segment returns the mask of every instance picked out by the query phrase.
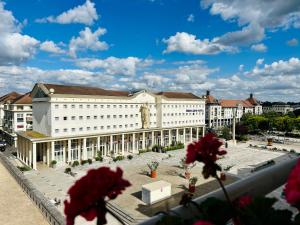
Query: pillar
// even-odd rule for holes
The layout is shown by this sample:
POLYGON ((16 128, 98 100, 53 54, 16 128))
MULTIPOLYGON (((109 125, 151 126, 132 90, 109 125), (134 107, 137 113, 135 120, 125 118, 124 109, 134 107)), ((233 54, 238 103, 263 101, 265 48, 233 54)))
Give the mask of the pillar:
POLYGON ((50 142, 48 142, 46 143, 47 149, 47 165, 50 166, 50 142))
MULTIPOLYGON (((97 142, 96 155, 97 157, 97 152, 100 151, 100 136, 97 137, 97 142)), ((101 154, 103 154, 102 152, 101 154)), ((94 155, 95 157, 95 154, 94 155)))
POLYGON ((51 161, 55 159, 55 153, 54 155, 55 147, 55 142, 53 141, 51 141, 51 161))
POLYGON ((152 146, 154 146, 154 142, 155 144, 154 139, 154 131, 152 131, 151 134, 151 142, 152 146))
POLYGON ((125 148, 124 144, 125 146, 125 137, 124 136, 126 135, 122 134, 122 144, 121 149, 122 147, 121 151, 122 149, 122 155, 124 155, 125 148))
POLYGON ((86 138, 83 138, 83 153, 82 158, 83 160, 87 160, 87 153, 86 142, 86 138))
POLYGON ((77 145, 78 157, 79 162, 80 161, 82 157, 81 154, 81 139, 79 139, 77 140, 78 146, 77 145))
POLYGON ((72 161, 71 146, 71 139, 68 139, 67 141, 68 155, 68 162, 71 162, 72 161))
POLYGON ((200 139, 199 138, 199 128, 197 126, 196 131, 196 140, 200 139))
POLYGON ((203 126, 202 129, 202 137, 206 136, 205 135, 205 126, 203 126))
POLYGON ((28 141, 28 148, 29 162, 29 166, 32 167, 32 145, 30 141, 28 141))
POLYGON ((171 146, 172 140, 171 133, 171 129, 169 129, 168 132, 169 139, 168 140, 168 146, 171 146))
POLYGON ((104 151, 105 151, 104 155, 107 156, 108 155, 107 152, 107 137, 104 137, 104 151))
MULTIPOLYGON (((113 150, 113 135, 110 135, 110 155, 113 150)), ((115 153, 114 151, 113 153, 115 153)))
POLYGON ((190 131, 190 142, 193 142, 193 128, 191 126, 190 131))
POLYGON ((144 151, 145 147, 145 132, 142 132, 142 148, 144 151))
POLYGON ((133 137, 132 142, 133 142, 132 147, 132 152, 135 153, 136 152, 135 143, 135 133, 133 133, 133 137))
POLYGON ((165 146, 164 145, 163 133, 164 133, 162 129, 161 132, 161 146, 165 146))
POLYGON ((177 127, 176 132, 176 141, 178 144, 179 140, 179 129, 177 127))
POLYGON ((63 140, 63 161, 65 164, 66 160, 66 153, 67 149, 66 146, 66 142, 67 141, 63 140))
POLYGON ((32 144, 32 167, 35 171, 37 169, 36 162, 36 144, 34 141, 32 144))
POLYGON ((183 142, 185 145, 186 141, 186 131, 184 127, 183 129, 183 142))

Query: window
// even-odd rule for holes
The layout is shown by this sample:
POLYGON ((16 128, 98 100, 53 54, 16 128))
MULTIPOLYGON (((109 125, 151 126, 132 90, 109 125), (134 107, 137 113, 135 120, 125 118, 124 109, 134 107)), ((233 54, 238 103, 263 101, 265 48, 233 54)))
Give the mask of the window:
POLYGON ((17 122, 23 122, 24 120, 23 114, 17 114, 17 122))
POLYGON ((133 108, 133 105, 131 105, 131 108, 133 108))
POLYGON ((133 127, 133 124, 130 124, 130 127, 133 127))
POLYGON ((82 120, 83 118, 83 116, 79 116, 79 120, 82 120))
POLYGON ((101 130, 105 129, 104 128, 104 126, 101 126, 101 130))
POLYGON ((97 115, 94 115, 94 119, 97 119, 97 115))
POLYGON ((138 108, 138 105, 136 105, 136 108, 138 108))
POLYGON ((113 118, 116 118, 118 116, 114 115, 113 114, 113 118))
POLYGON ((107 118, 110 118, 110 115, 107 115, 107 118))
POLYGON ((55 120, 58 121, 59 119, 59 117, 55 117, 55 120))
POLYGON ((107 108, 110 108, 110 105, 107 105, 107 108))
POLYGON ((104 108, 104 105, 99 106, 102 108, 104 108))
POLYGON ((108 124, 107 129, 110 129, 110 125, 109 126, 108 124))
POLYGON ((88 121, 90 118, 90 116, 85 117, 87 118, 88 121))
POLYGON ((113 108, 116 108, 118 106, 114 105, 113 104, 113 108))
POLYGON ((72 132, 75 132, 76 129, 74 128, 72 128, 72 132))
MULTIPOLYGON (((131 114, 130 117, 133 118, 133 114, 131 114)), ((124 116, 127 118, 126 116, 128 115, 124 116)))
POLYGON ((113 128, 116 128, 116 125, 113 125, 113 128))
POLYGON ((126 128, 129 126, 126 124, 125 127, 126 128))
POLYGON ((82 109, 83 107, 82 103, 80 106, 79 104, 79 108, 82 109))
POLYGON ((138 123, 136 123, 135 126, 138 126, 138 123))
POLYGON ((122 115, 119 115, 119 118, 122 118, 122 115))
POLYGON ((119 105, 119 108, 122 108, 122 105, 119 105))
POLYGON ((94 130, 97 130, 97 126, 94 126, 94 130))
POLYGON ((125 105, 125 108, 128 108, 128 105, 125 105))
POLYGON ((63 120, 67 120, 67 117, 65 116, 64 115, 63 120))
POLYGON ((73 108, 74 110, 75 106, 74 103, 73 105, 72 103, 71 108, 73 108))
POLYGON ((87 131, 91 130, 90 129, 90 127, 87 127, 87 131))
POLYGON ((83 128, 81 127, 80 126, 79 131, 83 131, 83 128))
POLYGON ((66 132, 69 130, 66 128, 65 127, 63 131, 66 132))
POLYGON ((105 116, 101 115, 101 119, 105 118, 103 117, 105 116))
POLYGON ((89 103, 87 106, 88 110, 90 107, 89 103))
POLYGON ((17 128, 24 128, 24 125, 17 125, 17 128))
POLYGON ((97 105, 94 105, 94 108, 97 108, 97 105))
POLYGON ((122 128, 122 125, 119 125, 119 128, 122 128))
POLYGON ((125 115, 125 118, 128 118, 128 115, 125 115))
POLYGON ((136 117, 138 117, 138 114, 136 114, 136 117))
POLYGON ((64 109, 67 109, 67 105, 65 103, 63 106, 64 109))
POLYGON ((59 105, 57 103, 55 106, 55 109, 58 109, 59 107, 59 105))
POLYGON ((73 116, 72 115, 71 120, 75 120, 75 118, 77 117, 73 116))
POLYGON ((59 133, 59 129, 55 129, 55 133, 59 133))

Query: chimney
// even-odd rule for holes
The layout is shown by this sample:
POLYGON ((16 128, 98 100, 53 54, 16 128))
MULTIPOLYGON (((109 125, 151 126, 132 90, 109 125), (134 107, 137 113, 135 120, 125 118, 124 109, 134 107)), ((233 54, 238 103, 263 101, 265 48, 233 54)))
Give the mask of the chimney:
POLYGON ((250 93, 250 98, 253 98, 253 93, 250 93))
POLYGON ((208 89, 206 92, 206 96, 210 95, 210 91, 208 89))

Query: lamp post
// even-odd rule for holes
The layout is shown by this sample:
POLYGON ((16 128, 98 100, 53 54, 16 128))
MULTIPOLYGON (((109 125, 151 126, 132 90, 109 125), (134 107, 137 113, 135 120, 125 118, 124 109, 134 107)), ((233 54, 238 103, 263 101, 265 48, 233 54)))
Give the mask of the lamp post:
POLYGON ((235 133, 236 119, 236 113, 237 109, 235 108, 233 108, 233 122, 232 127, 233 125, 232 129, 233 143, 235 146, 236 144, 235 133))

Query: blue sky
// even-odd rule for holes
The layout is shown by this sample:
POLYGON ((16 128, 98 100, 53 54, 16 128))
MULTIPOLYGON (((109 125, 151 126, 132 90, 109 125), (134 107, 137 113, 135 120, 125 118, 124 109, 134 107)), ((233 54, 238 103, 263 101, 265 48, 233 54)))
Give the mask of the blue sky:
POLYGON ((115 0, 28 0, 24 1, 14 0, 0 0, 0 89, 0 94, 15 90, 21 92, 30 91, 35 82, 44 82, 66 84, 86 85, 112 89, 139 89, 181 91, 187 91, 202 95, 208 88, 217 98, 246 98, 251 91, 261 100, 282 101, 300 101, 300 88, 298 84, 300 79, 300 2, 296 0, 275 0, 271 2, 267 0, 115 0))

